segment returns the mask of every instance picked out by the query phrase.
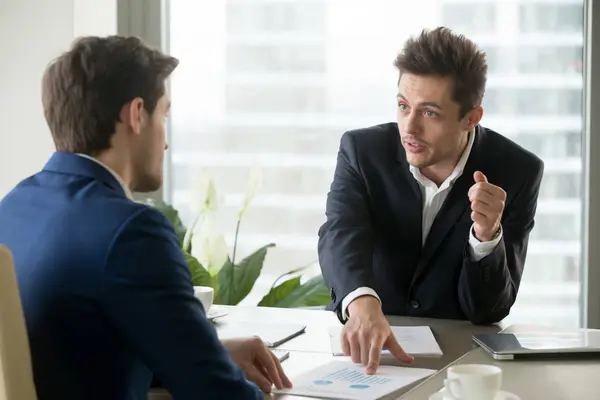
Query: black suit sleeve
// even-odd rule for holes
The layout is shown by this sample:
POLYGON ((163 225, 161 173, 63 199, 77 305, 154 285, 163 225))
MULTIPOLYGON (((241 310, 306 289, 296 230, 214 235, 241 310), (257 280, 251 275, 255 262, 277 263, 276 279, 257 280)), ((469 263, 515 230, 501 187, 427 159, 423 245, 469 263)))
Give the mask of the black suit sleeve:
POLYGON ((503 235, 502 239, 492 253, 478 262, 472 260, 469 249, 465 248, 463 259, 463 266, 459 282, 459 299, 463 311, 473 324, 488 324, 499 322, 509 314, 510 309, 515 302, 523 271, 530 233, 534 226, 534 219, 543 171, 543 163, 538 159, 530 179, 526 180, 511 203, 504 211, 502 222, 503 235))
POLYGON ((324 279, 331 292, 332 304, 333 309, 340 315, 341 302, 346 295, 359 287, 364 286, 374 288, 374 277, 372 267, 373 245, 373 232, 371 214, 369 208, 367 188, 361 173, 354 141, 350 134, 345 133, 342 137, 333 180, 326 202, 326 221, 319 231, 319 240, 318 244, 319 260, 324 279))

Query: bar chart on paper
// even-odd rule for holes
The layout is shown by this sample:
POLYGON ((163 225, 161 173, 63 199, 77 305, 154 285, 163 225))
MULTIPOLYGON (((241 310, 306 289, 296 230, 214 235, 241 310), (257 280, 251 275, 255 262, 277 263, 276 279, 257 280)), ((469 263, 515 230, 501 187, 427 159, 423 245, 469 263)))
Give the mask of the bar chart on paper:
POLYGON ((324 398, 337 399, 376 400, 401 388, 428 376, 435 372, 434 370, 391 366, 380 366, 376 375, 366 375, 364 366, 355 364, 350 361, 335 361, 298 376, 292 377, 294 384, 293 388, 280 391, 301 396, 311 396, 324 398))
POLYGON ((366 375, 356 369, 344 368, 323 377, 322 380, 319 380, 312 382, 316 385, 327 385, 332 383, 335 381, 348 382, 349 388, 356 389, 366 389, 372 386, 381 385, 391 382, 391 379, 386 377, 370 375, 366 375))

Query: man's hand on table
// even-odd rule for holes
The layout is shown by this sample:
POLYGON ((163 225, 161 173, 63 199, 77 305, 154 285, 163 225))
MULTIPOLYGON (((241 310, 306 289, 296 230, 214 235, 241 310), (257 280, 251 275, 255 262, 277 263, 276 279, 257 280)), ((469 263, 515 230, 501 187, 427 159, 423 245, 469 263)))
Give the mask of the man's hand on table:
POLYGON ((243 371, 248 379, 257 384, 265 393, 270 393, 273 383, 278 389, 291 388, 292 384, 284 372, 278 359, 264 344, 260 338, 256 337, 250 338, 228 339, 222 340, 222 343, 229 353, 232 359, 243 371))
POLYGON ((367 374, 375 374, 380 361, 382 348, 386 347, 394 357, 405 362, 411 362, 415 359, 403 351, 392 332, 388 322, 383 314, 379 300, 371 296, 363 296, 354 300, 348 307, 349 318, 342 331, 341 343, 343 351, 346 356, 351 356, 354 363, 361 363, 367 365, 367 374))

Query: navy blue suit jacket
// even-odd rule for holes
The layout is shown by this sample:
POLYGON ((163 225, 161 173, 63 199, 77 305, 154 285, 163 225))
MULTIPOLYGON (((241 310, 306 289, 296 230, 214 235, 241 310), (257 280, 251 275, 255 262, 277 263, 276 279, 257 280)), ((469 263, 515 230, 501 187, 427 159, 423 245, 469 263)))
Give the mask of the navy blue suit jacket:
POLYGON ((423 199, 419 185, 410 172, 396 122, 347 132, 342 137, 333 181, 326 203, 327 220, 319 231, 319 259, 325 281, 330 288, 331 300, 329 308, 336 311, 341 321, 341 302, 346 295, 359 287, 373 288, 381 298, 383 310, 386 314, 469 320, 477 324, 494 323, 506 317, 515 301, 524 267, 529 235, 534 225, 534 218, 544 163, 536 156, 498 133, 480 126, 476 128, 474 143, 463 173, 455 182, 433 223, 423 246, 422 241, 422 219, 423 199), (470 257, 468 239, 472 222, 468 190, 474 184, 473 175, 476 170, 483 172, 491 183, 502 187, 507 194, 502 220, 503 237, 492 253, 477 262, 470 257))
POLYGON ((194 297, 190 274, 179 247, 177 237, 168 220, 158 211, 128 199, 121 186, 108 170, 91 160, 69 153, 55 153, 40 172, 22 181, 0 203, 0 243, 6 244, 13 253, 29 337, 36 388, 40 400, 99 399, 123 400, 146 399, 153 373, 176 399, 262 399, 263 395, 256 385, 247 381, 220 342, 199 301, 194 297))

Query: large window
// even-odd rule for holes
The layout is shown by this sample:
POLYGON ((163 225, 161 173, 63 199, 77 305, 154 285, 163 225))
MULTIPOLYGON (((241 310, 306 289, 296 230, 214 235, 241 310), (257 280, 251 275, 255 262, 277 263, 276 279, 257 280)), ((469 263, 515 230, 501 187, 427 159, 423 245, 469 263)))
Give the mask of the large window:
POLYGON ((487 52, 490 69, 483 124, 503 134, 542 157, 546 166, 538 207, 537 224, 530 239, 529 253, 517 302, 508 320, 520 322, 575 326, 579 325, 582 209, 583 0, 560 0, 499 2, 488 0, 426 0, 418 1, 380 0, 178 0, 170 2, 170 52, 183 61, 172 79, 171 192, 166 194, 190 221, 190 183, 200 167, 211 172, 224 199, 222 227, 231 243, 235 227, 235 213, 244 190, 247 173, 255 159, 263 166, 264 185, 242 224, 239 251, 243 254, 271 241, 278 245, 267 256, 265 277, 246 301, 255 303, 280 272, 316 261, 317 230, 323 222, 325 199, 333 173, 339 141, 343 131, 395 120, 395 97, 397 74, 391 63, 406 38, 426 27, 445 25, 469 36, 487 52))

